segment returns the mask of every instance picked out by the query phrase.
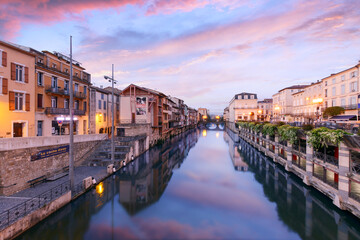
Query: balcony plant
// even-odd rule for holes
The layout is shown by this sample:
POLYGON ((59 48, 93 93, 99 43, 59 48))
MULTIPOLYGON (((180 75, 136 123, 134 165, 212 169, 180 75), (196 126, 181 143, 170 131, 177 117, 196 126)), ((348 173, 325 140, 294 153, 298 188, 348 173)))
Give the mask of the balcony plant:
POLYGON ((278 131, 280 139, 280 140, 284 141, 288 141, 292 144, 296 144, 295 143, 298 139, 298 130, 300 129, 299 127, 295 127, 288 125, 283 125, 278 127, 278 131))
POLYGON ((266 124, 265 123, 262 129, 263 136, 264 135, 274 136, 277 131, 277 126, 273 124, 269 123, 266 124))
POLYGON ((260 133, 262 131, 264 124, 265 123, 257 123, 254 127, 254 129, 253 129, 256 133, 260 133))
POLYGON ((340 129, 332 130, 324 127, 320 127, 312 130, 307 133, 309 137, 308 139, 308 143, 315 149, 319 149, 322 147, 326 148, 330 144, 337 146, 341 140, 342 140, 344 135, 348 135, 350 134, 340 129))

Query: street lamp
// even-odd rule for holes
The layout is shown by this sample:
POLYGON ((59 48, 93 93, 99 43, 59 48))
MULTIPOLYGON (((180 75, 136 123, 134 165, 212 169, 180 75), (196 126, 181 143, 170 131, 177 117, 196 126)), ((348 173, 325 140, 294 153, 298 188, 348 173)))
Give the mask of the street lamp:
POLYGON ((117 82, 114 78, 114 64, 112 64, 112 77, 104 76, 105 80, 107 80, 112 83, 112 122, 111 139, 111 164, 114 164, 115 160, 114 153, 115 149, 114 144, 114 84, 118 83, 117 82))

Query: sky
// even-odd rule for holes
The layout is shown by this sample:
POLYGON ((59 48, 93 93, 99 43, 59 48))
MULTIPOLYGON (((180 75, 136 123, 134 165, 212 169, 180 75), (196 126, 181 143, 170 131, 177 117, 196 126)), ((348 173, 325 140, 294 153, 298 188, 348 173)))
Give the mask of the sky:
POLYGON ((92 76, 92 83, 96 86, 109 86, 102 76, 111 74, 111 64, 115 65, 115 77, 118 81, 117 87, 122 89, 132 83, 157 90, 169 95, 181 98, 191 107, 205 107, 210 109, 211 113, 221 113, 235 94, 243 92, 257 93, 259 99, 269 98, 280 89, 296 84, 308 84, 357 64, 360 59, 360 0, 182 0, 62 0, 0 0, 0 39, 42 50, 54 51, 69 54, 69 35, 73 36, 73 56, 92 76))

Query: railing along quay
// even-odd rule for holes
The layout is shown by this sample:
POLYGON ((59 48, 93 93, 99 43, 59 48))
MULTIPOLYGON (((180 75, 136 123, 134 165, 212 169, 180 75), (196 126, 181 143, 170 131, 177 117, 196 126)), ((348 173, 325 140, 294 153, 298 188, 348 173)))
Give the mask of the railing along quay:
POLYGON ((14 223, 18 220, 50 203, 61 196, 70 191, 70 180, 63 183, 34 197, 7 210, 1 213, 0 214, 0 230, 2 230, 14 223))
POLYGON ((306 136, 306 147, 303 145, 305 140, 301 140, 302 144, 293 145, 289 142, 281 142, 278 135, 270 136, 264 136, 261 132, 257 133, 249 129, 240 127, 238 131, 239 137, 241 138, 273 160, 275 162, 284 166, 286 171, 292 172, 303 180, 305 184, 313 187, 331 199, 336 206, 343 210, 349 211, 360 218, 360 152, 355 159, 353 152, 343 141, 337 146, 329 146, 336 152, 332 155, 327 153, 327 148, 323 152, 315 151, 311 145, 307 143, 308 137, 306 136))

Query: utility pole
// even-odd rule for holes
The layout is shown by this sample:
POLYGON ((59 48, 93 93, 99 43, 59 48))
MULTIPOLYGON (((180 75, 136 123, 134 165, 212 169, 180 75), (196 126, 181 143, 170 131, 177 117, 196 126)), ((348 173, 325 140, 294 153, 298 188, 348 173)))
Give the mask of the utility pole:
POLYGON ((69 107, 70 115, 70 135, 69 154, 69 168, 70 188, 73 196, 75 188, 74 183, 74 165, 73 152, 74 148, 73 123, 73 74, 72 55, 72 36, 70 36, 70 109, 69 107))
POLYGON ((112 118, 111 143, 111 164, 114 164, 115 160, 114 151, 115 151, 114 138, 114 117, 115 113, 114 106, 115 108, 114 101, 114 84, 118 83, 117 82, 114 78, 114 64, 112 64, 112 77, 104 76, 105 79, 112 83, 112 118))

